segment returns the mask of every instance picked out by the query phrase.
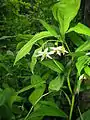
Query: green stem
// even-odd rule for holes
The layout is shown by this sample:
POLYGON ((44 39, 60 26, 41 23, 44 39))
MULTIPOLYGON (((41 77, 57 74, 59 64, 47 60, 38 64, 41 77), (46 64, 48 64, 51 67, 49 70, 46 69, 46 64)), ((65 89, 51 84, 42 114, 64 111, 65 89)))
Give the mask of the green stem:
POLYGON ((70 110, 69 120, 73 119, 72 118, 72 116, 74 105, 75 99, 75 95, 73 93, 72 98, 72 102, 70 110))
POLYGON ((80 116, 81 120, 84 120, 79 107, 78 105, 78 109, 80 116))
POLYGON ((70 68, 68 73, 67 78, 68 87, 70 91, 71 95, 72 94, 72 90, 69 77, 71 72, 71 68, 70 68))
POLYGON ((65 46, 66 44, 67 49, 69 52, 70 53, 72 52, 70 50, 67 43, 65 41, 65 46))
POLYGON ((48 92, 48 93, 42 95, 35 103, 31 108, 27 115, 24 119, 24 120, 28 120, 28 118, 33 109, 40 100, 47 95, 51 93, 52 92, 48 92))

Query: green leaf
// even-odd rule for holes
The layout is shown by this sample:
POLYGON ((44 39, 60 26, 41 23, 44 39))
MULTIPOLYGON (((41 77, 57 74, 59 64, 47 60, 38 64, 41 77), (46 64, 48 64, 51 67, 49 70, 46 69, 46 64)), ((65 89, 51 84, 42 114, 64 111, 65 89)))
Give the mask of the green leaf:
POLYGON ((8 73, 9 71, 9 70, 7 66, 5 64, 1 63, 0 64, 0 68, 2 69, 3 67, 8 73))
POLYGON ((21 41, 23 42, 19 42, 16 47, 16 50, 20 50, 25 44, 27 42, 21 41))
POLYGON ((78 52, 75 52, 69 53, 69 55, 74 57, 78 57, 86 55, 86 53, 82 51, 78 52))
POLYGON ((50 32, 46 31, 45 31, 38 33, 28 42, 21 48, 16 57, 14 64, 15 65, 17 61, 18 61, 27 54, 28 54, 32 47, 37 41, 46 37, 50 37, 53 36, 50 32))
POLYGON ((76 49, 76 52, 82 51, 86 51, 90 50, 90 41, 86 41, 86 42, 76 49))
POLYGON ((17 94, 19 94, 28 90, 32 88, 35 88, 40 86, 46 82, 44 81, 40 82, 39 82, 36 84, 27 86, 18 91, 17 94))
MULTIPOLYGON (((33 117, 33 118, 28 119, 28 120, 43 120, 43 117, 41 117, 39 116, 39 117, 33 117)), ((26 119, 27 120, 27 119, 26 119)))
POLYGON ((64 71, 64 66, 59 62, 55 60, 45 60, 47 61, 42 61, 41 64, 42 64, 54 71, 58 73, 60 73, 64 71))
POLYGON ((41 46, 40 48, 39 48, 35 50, 33 55, 32 56, 31 62, 30 65, 31 72, 34 73, 34 69, 36 62, 37 64, 37 59, 36 54, 43 49, 42 48, 41 46))
POLYGON ((33 36, 34 35, 28 34, 18 34, 16 38, 17 41, 20 41, 25 40, 23 42, 30 40, 33 36))
POLYGON ((66 118, 68 116, 66 114, 53 103, 52 104, 50 100, 50 102, 46 101, 45 103, 43 102, 42 101, 40 107, 33 112, 31 114, 28 119, 33 120, 31 119, 39 116, 51 116, 64 117, 66 118))
POLYGON ((1 91, 0 94, 0 106, 4 105, 5 101, 5 97, 2 93, 1 91))
POLYGON ((90 76, 90 67, 88 66, 87 65, 84 69, 85 73, 89 76, 90 76))
POLYGON ((49 85, 49 89, 55 91, 59 91, 60 89, 63 85, 64 80, 60 77, 62 76, 59 76, 57 77, 53 80, 51 81, 49 85))
POLYGON ((0 40, 8 39, 16 37, 17 36, 2 36, 1 38, 0 36, 0 40))
POLYGON ((71 41, 77 46, 78 46, 78 47, 84 43, 84 42, 81 37, 74 32, 73 32, 69 33, 68 37, 69 36, 71 41))
POLYGON ((20 96, 17 96, 17 94, 13 89, 9 88, 5 88, 4 90, 0 92, 0 106, 4 105, 5 103, 9 105, 8 106, 11 108, 13 103, 16 101, 18 101, 18 99, 16 99, 20 96))
POLYGON ((45 85, 43 83, 43 85, 35 89, 29 97, 29 101, 34 105, 37 100, 42 96, 45 90, 45 85))
POLYGON ((31 84, 34 85, 38 83, 43 81, 41 77, 38 75, 32 75, 31 78, 31 84))
POLYGON ((89 28, 86 26, 80 23, 79 23, 74 27, 70 28, 67 32, 68 33, 73 31, 77 33, 86 35, 90 36, 90 28, 89 28))
POLYGON ((80 58, 79 56, 77 63, 76 62, 76 67, 78 71, 79 74, 79 76, 82 70, 85 66, 86 64, 87 66, 90 62, 90 57, 88 56, 81 56, 80 58))
MULTIPOLYGON (((83 120, 90 120, 90 109, 88 110, 82 114, 82 116, 83 120)), ((76 119, 79 120, 81 120, 81 118, 76 119)))
POLYGON ((82 82, 82 79, 79 80, 79 79, 75 82, 77 82, 76 87, 75 93, 77 94, 78 93, 79 94, 82 82))
POLYGON ((52 27, 50 27, 52 26, 48 24, 44 21, 40 19, 41 20, 39 20, 42 25, 54 36, 56 37, 58 35, 54 28, 52 27))
POLYGON ((77 14, 78 11, 80 6, 80 1, 82 0, 68 0, 70 1, 64 0, 60 0, 60 2, 56 3, 53 7, 53 9, 52 7, 54 17, 60 24, 60 31, 62 34, 66 34, 64 33, 68 30, 69 26, 70 23, 77 14))
MULTIPOLYGON (((42 86, 36 86, 35 89, 29 97, 29 101, 34 105, 36 101, 40 98, 45 90, 45 84, 44 83, 40 85, 42 86)), ((41 77, 38 75, 32 75, 31 78, 31 84, 33 85, 43 81, 41 77)))

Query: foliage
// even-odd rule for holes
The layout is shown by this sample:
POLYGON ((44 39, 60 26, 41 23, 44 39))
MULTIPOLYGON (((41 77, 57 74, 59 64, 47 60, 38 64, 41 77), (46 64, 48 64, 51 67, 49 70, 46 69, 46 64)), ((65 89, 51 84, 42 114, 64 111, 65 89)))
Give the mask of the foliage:
MULTIPOLYGON (((41 120, 46 118, 44 117, 51 117, 57 119, 57 118, 65 120, 67 119, 72 120, 75 113, 77 118, 82 120, 86 118, 85 116, 89 116, 89 110, 82 114, 79 106, 76 106, 77 100, 77 95, 79 98, 79 94, 82 90, 84 91, 88 89, 84 87, 84 80, 90 80, 90 42, 87 36, 90 36, 90 29, 81 23, 76 24, 73 27, 72 22, 78 13, 80 6, 81 0, 68 0, 70 1, 64 0, 57 1, 51 0, 47 2, 43 0, 33 1, 24 0, 26 1, 18 0, 7 0, 5 1, 1 1, 1 5, 0 9, 1 15, 0 21, 4 23, 1 26, 0 37, 1 35, 0 41, 1 45, 0 46, 0 84, 0 111, 5 111, 6 115, 5 117, 3 113, 4 112, 0 112, 0 119, 4 119, 11 120, 9 119, 18 120, 41 120), (46 9, 48 5, 51 9, 46 9), (52 9, 53 16, 50 14, 52 9), (75 112, 76 107, 77 111, 75 112)), ((89 84, 88 86, 89 90, 90 88, 89 84)))

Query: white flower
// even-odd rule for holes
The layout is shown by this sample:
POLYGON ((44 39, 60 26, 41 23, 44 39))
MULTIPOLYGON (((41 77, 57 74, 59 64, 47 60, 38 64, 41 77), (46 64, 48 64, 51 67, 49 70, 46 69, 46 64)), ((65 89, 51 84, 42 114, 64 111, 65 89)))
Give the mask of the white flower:
POLYGON ((90 55, 90 52, 89 52, 87 53, 86 54, 86 55, 90 55))
POLYGON ((67 53, 69 52, 65 50, 64 46, 60 46, 58 47, 50 47, 51 50, 53 50, 53 52, 59 55, 60 57, 62 52, 63 56, 66 52, 67 53))
POLYGON ((83 73, 79 78, 79 80, 87 79, 86 78, 84 74, 83 73))
POLYGON ((53 58, 49 55, 53 55, 55 53, 60 56, 61 56, 61 52, 64 56, 65 53, 67 53, 69 52, 65 50, 64 46, 61 46, 57 47, 50 47, 50 53, 47 47, 44 51, 39 51, 36 56, 37 57, 41 56, 41 61, 45 59, 43 58, 47 58, 51 59, 53 58))
POLYGON ((47 58, 51 59, 53 58, 49 55, 55 54, 51 51, 52 52, 48 52, 48 48, 47 48, 42 52, 43 51, 39 51, 37 57, 42 56, 41 59, 41 61, 45 59, 43 58, 47 58))

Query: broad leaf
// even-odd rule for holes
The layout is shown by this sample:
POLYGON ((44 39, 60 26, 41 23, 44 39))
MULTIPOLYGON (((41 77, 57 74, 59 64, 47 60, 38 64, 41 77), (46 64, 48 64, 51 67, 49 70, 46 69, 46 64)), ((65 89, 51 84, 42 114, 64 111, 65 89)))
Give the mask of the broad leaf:
POLYGON ((58 73, 60 73, 64 71, 64 66, 59 62, 55 60, 54 61, 52 60, 45 60, 47 61, 42 61, 41 64, 42 64, 54 71, 58 73))
POLYGON ((32 75, 31 78, 31 85, 34 85, 43 81, 41 77, 38 75, 32 75))
POLYGON ((50 102, 46 101, 45 104, 43 101, 40 106, 40 107, 33 112, 31 114, 28 119, 33 120, 31 119, 39 116, 52 116, 63 117, 67 117, 67 115, 60 109, 54 104, 50 102))
POLYGON ((64 80, 60 77, 62 76, 59 76, 57 77, 53 80, 51 81, 49 85, 49 89, 53 91, 59 91, 60 89, 63 85, 64 80))
POLYGON ((89 28, 86 26, 80 23, 79 23, 74 27, 70 28, 67 32, 68 34, 68 32, 72 32, 73 31, 77 33, 86 35, 90 36, 90 28, 89 28))
POLYGON ((84 69, 85 73, 89 76, 90 76, 90 67, 88 66, 87 65, 84 69))
MULTIPOLYGON (((90 110, 88 110, 82 114, 82 119, 85 120, 90 120, 90 110)), ((76 119, 79 120, 81 120, 81 118, 76 119)))
POLYGON ((90 57, 88 56, 81 56, 80 58, 79 56, 77 63, 76 62, 76 67, 78 71, 79 74, 79 76, 82 70, 85 66, 86 64, 87 66, 90 62, 90 57))
POLYGON ((44 84, 46 82, 45 81, 39 82, 33 85, 30 85, 23 88, 16 93, 19 94, 26 91, 32 89, 30 88, 35 88, 40 86, 44 84))
MULTIPOLYGON (((5 105, 3 104, 7 104, 11 109, 13 103, 16 101, 18 101, 19 96, 17 96, 17 94, 13 89, 9 88, 6 88, 2 91, 0 91, 0 106, 5 105)), ((21 99, 21 98, 20 97, 20 99, 21 99)))
POLYGON ((86 51, 90 50, 90 41, 86 41, 86 42, 76 49, 76 52, 82 51, 86 51))
POLYGON ((69 33, 68 37, 69 36, 71 41, 77 46, 78 46, 78 47, 84 43, 84 42, 81 37, 74 32, 73 32, 69 33))
POLYGON ((43 83, 43 85, 35 89, 29 97, 29 101, 34 105, 37 100, 42 96, 45 90, 45 85, 43 83))
MULTIPOLYGON (((45 84, 43 84, 45 83, 41 84, 41 86, 36 86, 34 91, 33 91, 29 97, 29 101, 34 105, 36 101, 40 98, 45 90, 45 84)), ((33 85, 43 81, 41 77, 38 75, 32 75, 31 78, 31 84, 33 85)))
POLYGON ((28 54, 31 49, 33 45, 34 44, 39 40, 46 37, 50 37, 53 36, 50 32, 46 31, 45 31, 38 33, 28 42, 21 48, 16 57, 14 64, 15 65, 17 61, 18 61, 27 54, 28 54))
POLYGON ((70 1, 66 0, 60 0, 60 2, 59 2, 54 5, 52 11, 53 9, 53 14, 55 19, 60 23, 60 31, 62 34, 66 34, 64 33, 68 30, 69 26, 70 23, 77 14, 78 11, 80 6, 80 0, 68 0, 70 1))
POLYGON ((40 19, 41 20, 39 20, 42 25, 54 36, 56 37, 58 35, 54 28, 52 27, 44 21, 40 19))

